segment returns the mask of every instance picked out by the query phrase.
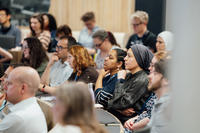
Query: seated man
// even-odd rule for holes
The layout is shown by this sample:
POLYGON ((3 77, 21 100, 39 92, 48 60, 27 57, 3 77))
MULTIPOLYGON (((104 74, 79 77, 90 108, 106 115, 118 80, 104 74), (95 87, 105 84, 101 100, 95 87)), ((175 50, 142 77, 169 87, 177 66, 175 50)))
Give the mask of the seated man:
POLYGON ((0 8, 0 22, 1 26, 0 31, 0 35, 4 35, 13 36, 15 37, 16 46, 19 46, 21 41, 21 32, 18 28, 11 24, 10 20, 11 18, 11 14, 9 9, 7 8, 0 8))
POLYGON ((75 44, 76 44, 76 42, 74 38, 69 36, 64 36, 63 38, 62 36, 58 42, 56 49, 56 53, 53 53, 53 54, 43 74, 41 78, 41 83, 53 87, 61 85, 63 83, 68 80, 68 79, 71 75, 73 71, 73 69, 72 69, 67 61, 68 52, 68 48, 75 44))
POLYGON ((6 96, 6 100, 13 104, 14 105, 9 108, 9 113, 3 119, 0 123, 0 132, 7 133, 47 133, 47 129, 45 117, 43 113, 34 96, 39 86, 40 80, 38 73, 33 68, 29 67, 18 67, 14 69, 13 69, 9 75, 7 80, 7 84, 5 86, 6 96))

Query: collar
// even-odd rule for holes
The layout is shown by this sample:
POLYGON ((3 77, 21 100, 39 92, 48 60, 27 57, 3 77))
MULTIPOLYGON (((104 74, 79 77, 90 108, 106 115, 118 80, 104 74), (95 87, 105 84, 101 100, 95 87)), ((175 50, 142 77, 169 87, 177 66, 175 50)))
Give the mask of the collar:
POLYGON ((146 30, 142 37, 139 37, 136 33, 137 38, 139 39, 143 39, 144 38, 148 35, 149 31, 150 30, 146 30))
POLYGON ((19 110, 22 110, 23 108, 27 108, 26 107, 31 105, 31 103, 36 102, 36 98, 34 97, 30 97, 32 98, 29 98, 18 103, 11 107, 10 108, 9 110, 12 112, 19 110))

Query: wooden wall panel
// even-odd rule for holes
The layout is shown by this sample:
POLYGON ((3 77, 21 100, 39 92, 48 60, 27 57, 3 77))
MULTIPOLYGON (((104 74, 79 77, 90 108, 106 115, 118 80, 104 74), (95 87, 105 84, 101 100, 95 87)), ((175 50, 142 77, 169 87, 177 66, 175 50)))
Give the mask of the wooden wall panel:
POLYGON ((98 25, 104 29, 109 30, 113 32, 130 32, 131 28, 130 27, 130 16, 134 11, 135 4, 135 0, 51 0, 51 3, 49 11, 51 13, 56 17, 58 25, 64 24, 68 24, 72 29, 73 30, 81 30, 83 26, 83 24, 81 20, 80 19, 83 14, 88 11, 92 11, 95 13, 97 26, 98 25))

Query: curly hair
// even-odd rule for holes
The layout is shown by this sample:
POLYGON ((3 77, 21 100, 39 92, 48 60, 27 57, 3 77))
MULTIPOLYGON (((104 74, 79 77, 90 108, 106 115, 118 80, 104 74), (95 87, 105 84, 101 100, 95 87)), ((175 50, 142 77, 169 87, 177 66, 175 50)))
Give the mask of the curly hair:
POLYGON ((24 41, 26 41, 29 49, 30 49, 30 58, 28 59, 25 58, 23 53, 22 57, 21 62, 26 65, 30 66, 36 69, 39 67, 40 67, 41 63, 46 60, 47 61, 48 61, 48 57, 45 51, 45 50, 42 45, 40 41, 35 37, 27 37, 29 38, 25 38, 24 41))
POLYGON ((43 33, 44 27, 44 20, 41 14, 36 14, 32 16, 31 16, 29 20, 29 27, 31 31, 31 35, 34 36, 36 36, 36 34, 34 30, 32 29, 31 24, 31 19, 33 18, 37 19, 41 26, 40 28, 42 31, 43 33))
POLYGON ((83 47, 79 45, 75 45, 73 46, 69 49, 69 53, 74 57, 73 66, 74 64, 74 72, 78 72, 77 73, 79 76, 83 70, 90 66, 95 67, 96 65, 92 58, 89 54, 86 48, 83 47))
POLYGON ((57 30, 57 25, 56 20, 54 16, 48 13, 43 13, 42 16, 45 16, 45 14, 48 18, 49 22, 48 27, 50 31, 57 30))

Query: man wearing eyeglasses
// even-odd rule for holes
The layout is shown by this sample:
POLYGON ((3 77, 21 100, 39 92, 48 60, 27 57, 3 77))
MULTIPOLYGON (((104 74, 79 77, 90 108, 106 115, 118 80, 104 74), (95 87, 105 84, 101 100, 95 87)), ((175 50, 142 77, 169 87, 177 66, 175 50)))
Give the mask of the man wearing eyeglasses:
POLYGON ((0 35, 12 36, 16 38, 15 39, 16 46, 20 45, 21 39, 21 32, 18 28, 11 24, 10 20, 11 18, 11 14, 9 9, 5 8, 0 8, 0 24, 1 26, 0 31, 0 35))
POLYGON ((147 29, 148 19, 149 17, 147 13, 143 11, 136 11, 132 16, 131 23, 133 27, 134 33, 129 39, 127 44, 126 47, 128 49, 133 45, 137 44, 141 44, 147 46, 151 51, 155 53, 156 51, 156 35, 155 35, 147 29))
POLYGON ((73 71, 73 70, 70 66, 67 61, 68 49, 70 47, 73 45, 76 45, 76 41, 73 37, 69 36, 63 36, 65 37, 61 37, 56 47, 56 52, 52 54, 52 56, 41 78, 41 83, 52 87, 58 86, 68 80, 68 79, 71 75, 73 71))

